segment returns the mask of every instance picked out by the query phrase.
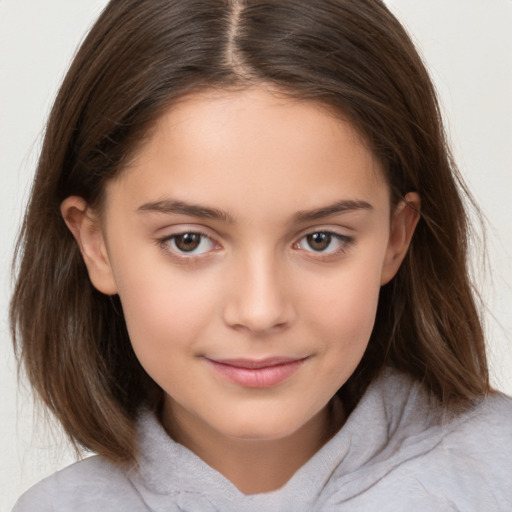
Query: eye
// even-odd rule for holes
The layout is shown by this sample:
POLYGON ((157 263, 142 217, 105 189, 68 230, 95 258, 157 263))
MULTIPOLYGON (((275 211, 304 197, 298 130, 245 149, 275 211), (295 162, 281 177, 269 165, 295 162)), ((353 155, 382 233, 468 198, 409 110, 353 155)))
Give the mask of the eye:
POLYGON ((168 250, 179 255, 198 255, 203 254, 215 249, 216 245, 212 239, 202 233, 192 232, 187 232, 174 235, 161 240, 162 245, 168 250))
POLYGON ((320 231, 308 234, 300 239, 296 246, 296 248, 312 252, 327 254, 331 254, 344 251, 346 247, 350 244, 352 238, 337 233, 326 231, 320 231))

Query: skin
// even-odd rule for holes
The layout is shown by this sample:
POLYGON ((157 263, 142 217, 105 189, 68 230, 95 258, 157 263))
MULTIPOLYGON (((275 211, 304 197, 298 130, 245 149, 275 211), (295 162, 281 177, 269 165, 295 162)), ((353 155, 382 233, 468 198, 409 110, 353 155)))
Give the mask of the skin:
POLYGON ((62 215, 79 243, 93 283, 102 293, 120 295, 133 348, 145 369, 166 393, 162 422, 169 434, 231 480, 244 493, 257 493, 279 488, 339 429, 344 420, 342 407, 331 400, 360 362, 373 329, 380 286, 392 279, 403 260, 418 218, 419 198, 414 192, 405 196, 412 208, 402 202, 392 209, 389 190, 378 161, 352 126, 311 102, 299 102, 262 87, 233 92, 209 92, 191 95, 163 115, 129 167, 107 185, 104 211, 95 212, 79 197, 68 197, 62 204, 62 215), (217 362, 241 358, 257 364, 279 357, 298 361, 291 374, 273 385, 256 381, 249 385, 228 379, 217 362))

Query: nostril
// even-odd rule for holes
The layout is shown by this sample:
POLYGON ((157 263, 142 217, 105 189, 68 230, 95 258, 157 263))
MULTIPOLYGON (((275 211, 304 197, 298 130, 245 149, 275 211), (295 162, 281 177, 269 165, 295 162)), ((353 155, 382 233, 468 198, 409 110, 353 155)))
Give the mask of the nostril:
POLYGON ((283 304, 275 304, 274 307, 257 307, 249 302, 233 302, 226 307, 224 311, 224 321, 230 328, 242 331, 247 331, 257 335, 273 333, 286 329, 292 322, 294 317, 292 308, 283 304))
POLYGON ((250 321, 244 321, 246 322, 227 323, 231 328, 240 331, 247 331, 257 335, 262 335, 274 333, 283 330, 287 328, 288 324, 287 322, 269 323, 265 323, 250 321))

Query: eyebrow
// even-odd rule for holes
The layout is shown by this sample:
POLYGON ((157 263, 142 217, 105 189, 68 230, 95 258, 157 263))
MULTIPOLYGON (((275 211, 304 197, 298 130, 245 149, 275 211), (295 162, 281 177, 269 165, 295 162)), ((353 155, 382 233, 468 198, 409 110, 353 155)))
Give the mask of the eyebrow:
MULTIPOLYGON (((143 204, 136 210, 142 212, 154 212, 168 214, 180 214, 193 217, 216 220, 232 224, 236 220, 228 213, 219 209, 196 204, 193 204, 178 200, 166 199, 143 204)), ((343 213, 360 210, 373 210, 373 206, 368 202, 360 200, 341 200, 325 207, 311 210, 305 210, 297 212, 294 216, 295 222, 303 222, 316 220, 338 214, 343 213)))
POLYGON ((234 223, 234 219, 226 212, 218 209, 190 203, 178 200, 170 200, 164 200, 146 203, 140 206, 136 211, 147 212, 155 212, 169 214, 180 214, 188 216, 222 221, 228 223, 234 223))
POLYGON ((373 210, 373 206, 368 202, 360 200, 341 200, 322 208, 311 210, 299 211, 295 216, 296 221, 299 222, 312 221, 338 214, 360 210, 373 210))

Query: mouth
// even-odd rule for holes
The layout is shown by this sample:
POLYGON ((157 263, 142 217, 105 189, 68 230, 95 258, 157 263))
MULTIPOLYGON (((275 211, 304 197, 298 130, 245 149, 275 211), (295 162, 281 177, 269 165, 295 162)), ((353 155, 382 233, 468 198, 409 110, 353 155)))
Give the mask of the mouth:
POLYGON ((230 381, 240 386, 250 388, 268 388, 276 386, 282 383, 296 373, 306 360, 308 358, 295 358, 277 357, 262 360, 246 359, 214 359, 206 358, 207 363, 211 366, 216 373, 230 381))

